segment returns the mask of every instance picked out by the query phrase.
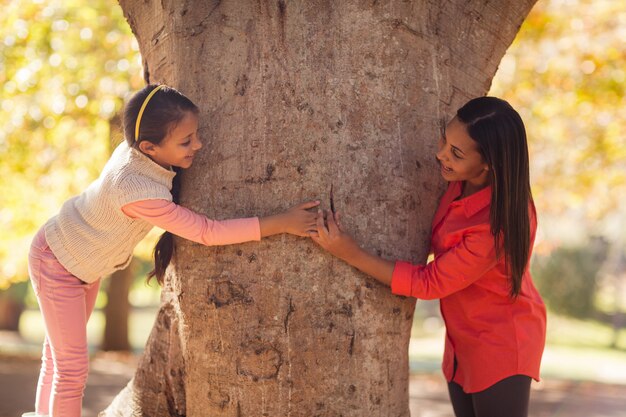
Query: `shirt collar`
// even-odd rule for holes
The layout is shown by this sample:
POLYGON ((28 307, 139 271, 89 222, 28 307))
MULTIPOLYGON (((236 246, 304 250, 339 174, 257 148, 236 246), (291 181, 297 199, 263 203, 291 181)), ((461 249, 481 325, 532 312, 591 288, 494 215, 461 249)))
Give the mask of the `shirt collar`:
MULTIPOLYGON (((491 203, 492 187, 488 186, 467 197, 453 201, 456 205, 460 205, 463 207, 465 215, 469 218, 488 206, 491 203)), ((462 185, 460 181, 455 184, 455 198, 461 195, 462 189, 462 185)))

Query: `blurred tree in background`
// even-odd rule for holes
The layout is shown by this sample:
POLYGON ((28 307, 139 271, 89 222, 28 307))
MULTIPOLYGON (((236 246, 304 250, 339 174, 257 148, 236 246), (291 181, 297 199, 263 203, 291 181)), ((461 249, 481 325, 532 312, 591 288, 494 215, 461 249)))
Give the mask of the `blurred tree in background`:
MULTIPOLYGON (((552 309, 562 310, 561 301, 572 296, 570 290, 594 300, 595 289, 602 285, 602 274, 590 276, 601 267, 587 262, 590 236, 602 236, 610 244, 615 259, 623 259, 626 224, 626 148, 623 135, 626 130, 626 4, 611 0, 539 0, 504 58, 493 83, 491 94, 503 97, 519 109, 527 125, 530 144, 532 185, 539 213, 540 227, 533 266, 538 282, 552 309), (564 245, 571 248, 555 250, 564 245)), ((98 175, 110 152, 110 136, 121 141, 121 134, 111 134, 109 122, 120 110, 125 96, 143 85, 138 47, 119 6, 110 0, 2 0, 0 18, 0 231, 0 297, 23 298, 27 287, 27 254, 32 235, 51 216, 55 214, 66 199, 82 191, 98 175)), ((623 280, 624 272, 611 270, 610 274, 623 280)), ((147 259, 151 243, 140 249, 147 259)), ((616 311, 625 308, 614 301, 610 308, 616 311)), ((625 285, 617 283, 612 287, 624 292, 625 285)), ((0 307, 0 318, 9 315, 0 307)))
POLYGON ((0 323, 0 327, 13 328, 28 289, 27 254, 32 236, 47 219, 55 214, 66 199, 81 192, 97 176, 110 154, 113 145, 123 139, 117 125, 120 119, 111 124, 122 107, 124 97, 143 85, 138 47, 120 8, 109 0, 20 1, 3 2, 0 17, 0 79, 2 86, 0 112, 0 228, 3 232, 0 248, 0 313, 7 323, 0 323))
POLYGON ((595 302, 595 297, 598 287, 598 275, 606 258, 607 244, 605 240, 596 238, 592 240, 591 245, 583 247, 569 247, 563 246, 556 249, 548 256, 534 257, 533 266, 534 278, 544 299, 550 306, 553 312, 579 318, 587 318, 592 316, 596 313, 595 302))
POLYGON ((624 254, 626 227, 626 101, 626 3, 609 0, 540 0, 523 24, 517 38, 502 61, 490 93, 507 99, 519 110, 526 124, 531 152, 531 181, 540 221, 533 265, 535 278, 548 305, 555 311, 587 318, 594 310, 599 288, 608 284, 613 292, 619 291, 610 303, 599 303, 596 307, 612 310, 613 314, 623 314, 626 309, 624 287, 614 279, 607 283, 603 271, 622 278, 626 274, 604 265, 608 250, 624 254))
POLYGON ((121 109, 124 96, 143 84, 138 48, 119 7, 107 0, 57 0, 53 1, 12 1, 2 6, 0 18, 0 80, 2 84, 2 100, 0 118, 0 151, 2 158, 0 169, 0 228, 3 232, 0 248, 0 288, 6 288, 10 283, 26 279, 26 257, 33 234, 48 218, 55 214, 67 198, 80 192, 96 177, 109 156, 109 120, 121 109))
POLYGON ((542 227, 544 236, 555 244, 565 243, 574 238, 584 238, 590 235, 605 235, 614 241, 623 236, 626 227, 616 228, 619 218, 626 216, 626 148, 624 138, 626 128, 626 3, 609 0, 540 0, 523 24, 516 40, 505 56, 493 83, 491 93, 505 98, 519 110, 526 123, 531 149, 531 179, 538 209, 546 227, 542 227))

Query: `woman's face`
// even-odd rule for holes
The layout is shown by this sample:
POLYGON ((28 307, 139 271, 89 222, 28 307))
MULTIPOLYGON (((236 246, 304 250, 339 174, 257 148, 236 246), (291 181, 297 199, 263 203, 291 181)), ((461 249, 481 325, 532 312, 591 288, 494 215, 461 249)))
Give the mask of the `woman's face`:
POLYGON ((467 131, 466 126, 455 117, 448 124, 440 139, 439 148, 436 157, 440 164, 441 170, 441 174, 446 181, 464 181, 477 188, 481 188, 487 185, 489 181, 488 164, 483 159, 478 149, 478 145, 469 135, 467 131))

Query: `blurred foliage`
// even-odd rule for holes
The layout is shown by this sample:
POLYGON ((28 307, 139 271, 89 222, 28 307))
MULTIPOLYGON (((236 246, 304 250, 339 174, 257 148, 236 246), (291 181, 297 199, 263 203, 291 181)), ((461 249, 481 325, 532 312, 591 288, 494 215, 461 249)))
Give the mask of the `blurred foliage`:
MULTIPOLYGON (((0 114, 0 227, 4 232, 0 247, 0 290, 13 282, 27 279, 26 260, 30 240, 37 229, 56 212, 67 198, 80 192, 98 175, 110 152, 109 122, 121 108, 125 96, 143 85, 138 47, 118 5, 108 0, 0 0, 0 80, 2 84, 0 114)), ((539 0, 503 60, 493 82, 491 93, 507 99, 519 110, 527 125, 531 151, 531 170, 533 189, 541 220, 537 254, 550 251, 575 230, 604 230, 607 235, 622 234, 626 226, 615 223, 626 217, 626 148, 622 134, 626 129, 626 64, 626 8, 622 2, 610 0, 539 0)), ((146 258, 159 231, 155 230, 140 252, 146 258)))
POLYGON ((0 17, 0 75, 2 101, 0 111, 0 228, 3 232, 0 248, 0 289, 27 278, 26 261, 30 241, 35 231, 50 217, 55 214, 66 199, 81 192, 99 173, 111 150, 110 138, 117 142, 122 140, 121 134, 111 135, 109 121, 120 111, 125 95, 143 86, 140 57, 137 44, 117 4, 108 0, 70 0, 36 1, 16 0, 2 3, 0 17))
POLYGON ((587 318, 592 316, 595 311, 595 298, 599 283, 598 273, 606 258, 607 244, 605 240, 596 238, 592 240, 588 246, 571 247, 561 246, 546 256, 535 256, 531 267, 534 281, 548 306, 553 312, 579 318, 587 318))
POLYGON ((626 5, 623 1, 605 0, 539 0, 522 26, 515 41, 502 61, 490 93, 505 98, 520 112, 526 124, 531 152, 531 171, 533 190, 540 216, 549 227, 543 229, 543 236, 557 245, 572 239, 600 233, 614 241, 622 240, 626 227, 626 155, 624 135, 626 127, 626 5))

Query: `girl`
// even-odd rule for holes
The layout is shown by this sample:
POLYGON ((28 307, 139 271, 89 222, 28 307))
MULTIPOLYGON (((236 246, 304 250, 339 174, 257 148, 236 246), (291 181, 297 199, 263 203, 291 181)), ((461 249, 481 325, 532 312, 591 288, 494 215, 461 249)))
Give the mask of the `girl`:
POLYGON ((449 184, 433 220, 431 242, 434 260, 425 265, 389 261, 364 251, 343 229, 333 214, 318 212, 318 232, 311 234, 312 238, 326 250, 390 287, 394 294, 425 299, 440 299, 440 308, 446 324, 446 341, 442 368, 446 378, 453 408, 457 417, 527 416, 531 378, 538 380, 540 363, 545 341, 546 314, 544 304, 533 283, 528 268, 536 227, 536 216, 529 183, 528 151, 524 126, 519 114, 505 101, 492 97, 482 97, 471 100, 460 109, 442 134, 437 158, 443 177, 449 184))
POLYGON ((24 415, 63 417, 80 417, 83 392, 88 372, 88 355, 86 337, 86 323, 93 309, 101 278, 127 266, 131 259, 133 249, 154 225, 166 230, 154 249, 155 267, 153 274, 161 284, 173 251, 173 234, 207 245, 224 245, 256 240, 279 233, 307 236, 316 227, 316 215, 306 210, 316 206, 318 202, 303 203, 285 212, 267 217, 214 221, 178 205, 178 169, 191 167, 194 156, 202 146, 198 133, 198 108, 186 97, 174 89, 163 85, 149 85, 131 97, 124 111, 124 132, 126 141, 119 145, 105 166, 99 178, 81 194, 67 201, 58 213, 41 228, 34 238, 29 256, 29 272, 45 323, 46 334, 36 398, 36 412, 24 415))

